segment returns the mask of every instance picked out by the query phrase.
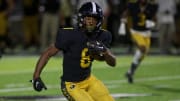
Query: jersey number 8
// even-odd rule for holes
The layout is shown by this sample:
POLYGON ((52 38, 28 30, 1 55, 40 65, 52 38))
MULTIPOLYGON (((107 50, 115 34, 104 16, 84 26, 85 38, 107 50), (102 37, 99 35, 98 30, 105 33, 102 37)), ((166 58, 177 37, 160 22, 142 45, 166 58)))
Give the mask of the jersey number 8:
POLYGON ((88 48, 84 48, 82 51, 81 55, 80 66, 83 68, 88 68, 90 66, 91 62, 90 56, 88 54, 87 56, 88 50, 88 48))

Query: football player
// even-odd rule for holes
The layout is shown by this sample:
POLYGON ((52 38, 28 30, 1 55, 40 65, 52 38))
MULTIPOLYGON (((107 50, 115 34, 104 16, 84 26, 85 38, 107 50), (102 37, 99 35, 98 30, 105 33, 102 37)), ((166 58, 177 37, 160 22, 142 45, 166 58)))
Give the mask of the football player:
POLYGON ((61 51, 63 52, 63 73, 61 77, 61 90, 65 97, 70 101, 114 101, 114 100, 110 95, 107 88, 106 89, 105 85, 92 74, 91 73, 92 63, 95 59, 99 60, 104 61, 109 65, 113 67, 116 65, 116 59, 109 49, 111 41, 111 33, 107 31, 102 30, 101 27, 103 20, 103 16, 102 9, 94 2, 88 2, 84 4, 83 4, 81 8, 79 9, 78 14, 78 27, 76 28, 68 28, 60 29, 58 32, 55 43, 48 48, 41 56, 38 62, 37 63, 34 73, 32 82, 33 86, 36 91, 42 91, 42 89, 47 89, 45 85, 41 79, 40 74, 50 58, 52 56, 61 51))
MULTIPOLYGON (((129 83, 133 83, 133 76, 135 71, 140 64, 144 58, 144 57, 148 52, 150 47, 151 29, 151 28, 155 27, 155 22, 154 22, 157 9, 157 5, 149 3, 148 0, 138 0, 135 2, 129 2, 128 5, 127 9, 124 13, 123 18, 127 16, 130 16, 131 18, 131 25, 132 25, 130 29, 131 35, 133 41, 137 47, 137 49, 134 55, 133 62, 132 60, 131 66, 127 73, 126 72, 126 76, 127 78, 129 83)), ((121 21, 125 21, 127 20, 123 20, 121 21)))

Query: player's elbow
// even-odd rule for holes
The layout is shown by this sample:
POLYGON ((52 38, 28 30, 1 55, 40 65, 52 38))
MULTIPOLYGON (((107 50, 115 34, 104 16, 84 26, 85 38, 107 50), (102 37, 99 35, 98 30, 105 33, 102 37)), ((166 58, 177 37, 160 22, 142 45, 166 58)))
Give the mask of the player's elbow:
POLYGON ((114 57, 105 62, 107 63, 107 64, 113 67, 117 66, 116 65, 116 58, 114 57))
POLYGON ((107 51, 105 55, 104 53, 104 57, 107 64, 113 67, 117 66, 116 65, 116 57, 109 51, 107 51))
POLYGON ((112 62, 110 66, 115 67, 116 65, 116 61, 112 62))
POLYGON ((113 63, 110 65, 113 67, 117 66, 116 65, 116 58, 113 63))

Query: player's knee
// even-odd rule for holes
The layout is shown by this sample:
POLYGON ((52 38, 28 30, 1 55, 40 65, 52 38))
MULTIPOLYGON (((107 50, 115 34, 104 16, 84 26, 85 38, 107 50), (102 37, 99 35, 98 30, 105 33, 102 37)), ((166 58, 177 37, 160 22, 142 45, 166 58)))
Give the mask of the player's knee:
POLYGON ((148 49, 144 46, 142 45, 138 47, 141 49, 139 50, 143 53, 146 53, 148 49))

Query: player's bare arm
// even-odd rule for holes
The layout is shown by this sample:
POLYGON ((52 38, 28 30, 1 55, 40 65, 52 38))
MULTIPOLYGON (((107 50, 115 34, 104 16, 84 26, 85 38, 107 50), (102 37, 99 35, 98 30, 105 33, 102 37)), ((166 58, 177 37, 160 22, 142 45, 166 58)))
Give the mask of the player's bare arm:
POLYGON ((50 58, 52 56, 56 54, 59 50, 53 45, 52 45, 44 52, 43 52, 38 61, 36 65, 36 66, 33 77, 34 79, 39 78, 42 71, 42 70, 50 58))
POLYGON ((112 53, 108 48, 103 54, 104 59, 108 65, 113 66, 113 67, 116 66, 116 58, 114 54, 112 54, 112 53))

